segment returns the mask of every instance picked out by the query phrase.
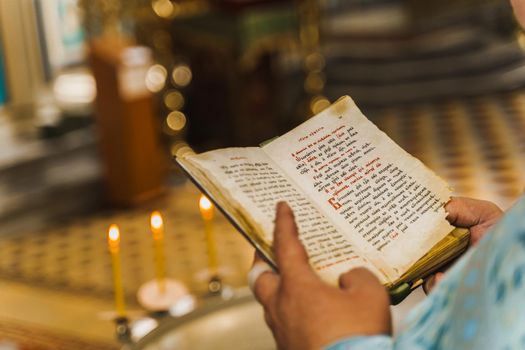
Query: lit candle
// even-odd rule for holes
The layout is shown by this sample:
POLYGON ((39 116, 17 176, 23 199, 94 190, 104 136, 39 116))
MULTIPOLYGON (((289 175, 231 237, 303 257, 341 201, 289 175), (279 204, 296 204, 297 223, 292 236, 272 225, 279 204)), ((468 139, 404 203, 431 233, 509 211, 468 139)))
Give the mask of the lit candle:
POLYGON ((155 211, 151 214, 150 221, 151 230, 154 242, 155 257, 156 275, 159 291, 162 295, 165 291, 165 267, 164 244, 164 237, 163 220, 161 214, 157 211, 155 211))
POLYGON ((121 265, 120 254, 120 234, 118 226, 116 224, 112 224, 109 228, 108 235, 108 244, 109 250, 111 254, 112 259, 113 277, 115 298, 115 302, 117 314, 119 318, 125 317, 125 306, 124 293, 122 281, 121 265))
POLYGON ((199 202, 199 209, 205 225, 206 241, 208 253, 208 262, 211 275, 216 275, 218 266, 215 246, 213 238, 213 220, 214 210, 213 205, 209 199, 205 196, 201 195, 199 202))

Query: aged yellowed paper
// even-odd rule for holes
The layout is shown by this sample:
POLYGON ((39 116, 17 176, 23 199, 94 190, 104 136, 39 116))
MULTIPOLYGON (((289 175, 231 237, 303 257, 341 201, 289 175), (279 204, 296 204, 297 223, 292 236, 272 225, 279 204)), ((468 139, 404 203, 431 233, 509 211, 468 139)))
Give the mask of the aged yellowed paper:
POLYGON ((343 232, 356 248, 392 279, 397 278, 450 232, 454 229, 446 220, 444 205, 450 199, 450 190, 445 182, 416 159, 403 150, 364 116, 349 97, 344 97, 329 108, 286 134, 261 148, 313 202, 322 213, 328 217, 339 232, 343 232))

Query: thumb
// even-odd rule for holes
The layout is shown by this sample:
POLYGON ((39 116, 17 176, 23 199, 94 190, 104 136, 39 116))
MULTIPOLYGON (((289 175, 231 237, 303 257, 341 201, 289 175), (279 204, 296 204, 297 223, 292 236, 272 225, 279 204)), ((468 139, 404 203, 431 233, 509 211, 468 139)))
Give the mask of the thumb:
POLYGON ((294 277, 295 276, 313 272, 309 264, 307 253, 298 236, 298 232, 293 213, 290 207, 284 202, 277 203, 277 209, 274 233, 274 250, 280 274, 286 279, 286 276, 294 277))

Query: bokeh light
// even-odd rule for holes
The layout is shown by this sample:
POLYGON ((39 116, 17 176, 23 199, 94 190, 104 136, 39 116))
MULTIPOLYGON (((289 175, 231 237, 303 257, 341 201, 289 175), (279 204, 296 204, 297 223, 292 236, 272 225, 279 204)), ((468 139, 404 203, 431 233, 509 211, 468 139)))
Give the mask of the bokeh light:
POLYGON ((316 72, 312 72, 307 75, 307 76, 305 80, 304 87, 306 91, 310 93, 314 93, 322 91, 324 87, 325 83, 324 75, 322 73, 316 72))
POLYGON ((172 72, 172 80, 174 84, 181 87, 185 87, 186 86, 191 82, 192 78, 192 72, 188 65, 184 64, 180 64, 176 66, 175 66, 172 72))
POLYGON ((325 66, 325 60, 322 54, 316 52, 310 54, 306 56, 305 61, 305 67, 310 71, 321 71, 325 66))
POLYGON ((79 72, 77 73, 68 73, 59 75, 56 79, 53 86, 53 92, 58 103, 65 104, 86 104, 91 103, 94 101, 96 94, 96 85, 92 74, 79 72))
POLYGON ((164 103, 167 108, 174 111, 176 110, 180 110, 184 107, 185 101, 184 96, 179 91, 175 90, 172 90, 165 93, 164 98, 164 103))
POLYGON ((175 7, 171 1, 169 0, 154 0, 151 2, 151 6, 156 15, 162 18, 171 18, 175 16, 175 7))
POLYGON ((171 146, 170 151, 172 156, 180 157, 186 154, 190 154, 195 152, 193 150, 186 142, 182 141, 175 141, 171 146))
POLYGON ((310 108, 313 114, 317 114, 325 109, 330 106, 330 102, 326 97, 322 96, 316 96, 311 99, 310 104, 310 108))
POLYGON ((178 111, 174 111, 170 113, 169 114, 166 119, 166 122, 169 128, 174 131, 179 131, 183 129, 185 127, 186 123, 186 117, 183 112, 178 111))
POLYGON ((150 67, 147 72, 145 82, 147 89, 153 92, 158 92, 164 88, 167 76, 167 70, 161 65, 157 64, 150 67))

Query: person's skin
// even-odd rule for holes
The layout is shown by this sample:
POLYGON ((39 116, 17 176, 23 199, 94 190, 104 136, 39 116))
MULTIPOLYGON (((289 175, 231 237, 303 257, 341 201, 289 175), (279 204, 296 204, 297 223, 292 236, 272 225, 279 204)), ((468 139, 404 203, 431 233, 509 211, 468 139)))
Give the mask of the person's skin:
MULTIPOLYGON (((255 281, 254 292, 257 299, 264 307, 266 321, 272 332, 280 349, 318 349, 337 339, 348 336, 361 335, 391 334, 391 323, 389 307, 389 298, 385 289, 371 272, 363 268, 354 269, 340 276, 340 288, 330 286, 322 281, 309 265, 307 253, 299 239, 297 229, 292 211, 285 202, 278 203, 274 235, 274 251, 279 273, 265 272, 255 281)), ((255 262, 259 260, 256 255, 255 262)))
POLYGON ((515 15, 519 23, 522 28, 525 28, 525 1, 523 0, 512 0, 510 1, 514 10, 515 15))
MULTIPOLYGON (((277 212, 274 236, 274 248, 280 275, 266 271, 256 281, 254 291, 257 299, 264 307, 266 321, 272 331, 280 349, 316 349, 342 338, 354 335, 366 335, 387 334, 391 332, 390 310, 388 296, 384 288, 372 274, 364 269, 354 269, 341 276, 340 289, 325 284, 319 279, 308 265, 306 253, 297 236, 297 231, 291 210, 285 205, 279 204, 277 212)), ((471 245, 475 245, 493 224, 501 217, 502 213, 498 207, 489 202, 465 198, 453 198, 445 208, 449 214, 447 218, 453 225, 470 228, 471 234, 471 245)), ((511 0, 517 20, 525 29, 525 0, 511 0)), ((438 273, 426 283, 427 289, 431 288, 444 274, 438 273)))
MULTIPOLYGON (((492 202, 462 197, 455 197, 445 206, 445 210, 449 213, 447 219, 453 226, 460 227, 469 228, 470 234, 470 245, 475 246, 489 229, 500 219, 503 214, 502 210, 492 202)), ((430 292, 434 287, 444 276, 444 272, 439 272, 426 280, 424 286, 425 292, 430 292)))
MULTIPOLYGON (((339 288, 329 286, 320 279, 309 265, 307 254, 298 237, 297 229, 291 209, 284 203, 278 203, 274 235, 274 251, 279 273, 265 272, 255 281, 254 292, 257 299, 264 307, 266 322, 272 331, 280 349, 318 349, 339 339, 355 335, 391 334, 391 319, 388 294, 385 289, 371 272, 363 268, 354 269, 341 276, 339 288)), ((471 242, 474 246, 487 230, 491 226, 501 217, 502 211, 492 203, 468 198, 453 198, 445 207, 449 214, 447 218, 450 222, 458 226, 471 228, 471 242)), ((254 263, 258 262, 259 258, 255 256, 254 263)))

